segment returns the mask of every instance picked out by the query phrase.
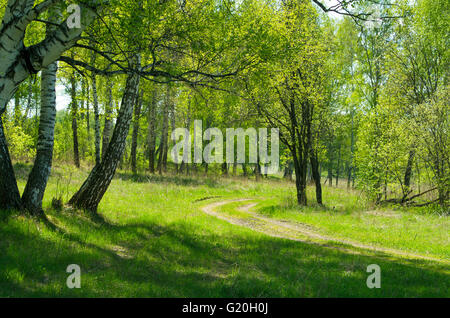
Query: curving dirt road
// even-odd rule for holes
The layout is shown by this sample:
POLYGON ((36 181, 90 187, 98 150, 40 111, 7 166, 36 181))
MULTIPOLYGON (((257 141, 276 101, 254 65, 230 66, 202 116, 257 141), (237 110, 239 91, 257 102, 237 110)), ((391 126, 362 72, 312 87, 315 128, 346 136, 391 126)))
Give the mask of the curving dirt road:
POLYGON ((221 206, 236 202, 247 202, 253 200, 248 198, 244 199, 240 199, 223 201, 212 203, 201 208, 204 213, 219 218, 232 224, 248 228, 261 233, 274 237, 311 244, 319 245, 324 247, 342 250, 348 253, 359 254, 364 254, 361 250, 368 250, 374 252, 389 254, 393 256, 400 256, 404 258, 420 259, 441 262, 450 264, 450 261, 426 256, 389 248, 378 247, 348 240, 340 239, 319 233, 312 227, 306 224, 288 221, 272 219, 250 211, 257 205, 256 203, 246 204, 236 208, 246 217, 237 217, 217 212, 216 209, 221 206), (343 244, 355 248, 357 250, 344 247, 333 245, 333 243, 343 244))

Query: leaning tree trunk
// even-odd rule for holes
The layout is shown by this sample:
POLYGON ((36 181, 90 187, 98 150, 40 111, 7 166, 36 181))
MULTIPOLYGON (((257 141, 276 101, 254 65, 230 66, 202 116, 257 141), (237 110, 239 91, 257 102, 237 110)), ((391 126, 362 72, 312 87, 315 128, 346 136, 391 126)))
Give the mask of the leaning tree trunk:
MULTIPOLYGON (((123 154, 133 114, 133 108, 139 88, 139 82, 140 78, 138 74, 133 72, 128 77, 117 121, 109 146, 101 163, 96 165, 86 180, 77 193, 73 196, 69 202, 72 206, 94 212, 96 212, 99 204, 107 190, 115 174, 119 162, 123 154)), ((138 58, 138 65, 140 65, 140 58, 138 58)))
POLYGON ((8 210, 13 209, 20 210, 22 206, 20 195, 17 184, 13 167, 11 161, 6 140, 4 133, 2 121, 0 116, 0 210, 8 210))
MULTIPOLYGON (((39 129, 36 158, 22 197, 23 206, 33 215, 40 216, 45 215, 42 209, 42 202, 49 177, 51 172, 54 143, 54 132, 56 117, 56 75, 58 67, 56 61, 46 68, 42 70, 41 79, 41 104, 39 129)), ((60 11, 56 9, 51 11, 52 17, 52 22, 58 22, 61 16, 60 11)), ((53 27, 47 27, 47 33, 51 31, 53 27)))

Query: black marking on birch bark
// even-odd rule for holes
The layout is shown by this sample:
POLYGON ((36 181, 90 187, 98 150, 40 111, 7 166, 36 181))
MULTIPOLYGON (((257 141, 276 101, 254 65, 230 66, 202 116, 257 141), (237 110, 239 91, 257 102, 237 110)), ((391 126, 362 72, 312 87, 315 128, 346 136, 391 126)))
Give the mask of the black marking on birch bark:
POLYGON ((30 74, 36 74, 40 71, 35 69, 34 68, 32 64, 30 53, 28 49, 26 48, 25 48, 21 50, 20 54, 21 58, 25 61, 25 64, 27 69, 30 74))

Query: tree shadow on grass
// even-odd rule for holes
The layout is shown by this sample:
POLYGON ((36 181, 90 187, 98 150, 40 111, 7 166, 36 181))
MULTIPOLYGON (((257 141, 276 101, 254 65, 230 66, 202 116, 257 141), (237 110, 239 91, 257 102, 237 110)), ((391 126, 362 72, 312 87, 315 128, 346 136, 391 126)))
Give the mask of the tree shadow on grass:
POLYGON ((15 220, 0 224, 0 296, 7 297, 189 297, 449 297, 449 271, 444 265, 416 260, 406 263, 399 259, 391 259, 380 256, 356 255, 315 245, 274 238, 252 232, 246 229, 232 227, 219 235, 212 229, 199 229, 195 224, 181 221, 163 225, 150 220, 144 223, 112 224, 106 220, 94 219, 75 213, 63 213, 52 218, 56 226, 71 229, 63 233, 37 227, 35 223, 15 220), (82 289, 68 289, 65 282, 69 274, 64 272, 69 264, 79 264, 82 272, 82 289), (370 289, 366 287, 367 266, 371 264, 377 264, 381 267, 382 289, 370 289))

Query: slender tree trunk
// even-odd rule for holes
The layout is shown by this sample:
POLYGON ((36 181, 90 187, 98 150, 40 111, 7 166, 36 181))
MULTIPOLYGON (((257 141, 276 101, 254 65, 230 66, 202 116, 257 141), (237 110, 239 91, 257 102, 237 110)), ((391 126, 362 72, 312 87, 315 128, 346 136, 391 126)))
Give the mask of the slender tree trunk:
POLYGON ((287 164, 284 168, 284 171, 283 178, 288 179, 289 175, 289 168, 287 164))
MULTIPOLYGON (((191 96, 189 96, 188 103, 187 115, 186 120, 186 128, 188 132, 190 132, 191 126, 191 96)), ((180 173, 183 173, 184 171, 185 166, 186 168, 186 175, 190 174, 189 173, 189 163, 183 160, 181 164, 180 165, 180 173)), ((187 151, 191 151, 190 149, 187 151)))
POLYGON ((255 180, 258 182, 260 180, 261 172, 260 161, 259 152, 257 152, 257 162, 255 166, 254 175, 255 173, 255 180))
POLYGON ((313 180, 312 169, 311 164, 308 164, 307 167, 307 183, 310 184, 315 180, 313 180))
POLYGON ((224 176, 228 176, 228 165, 225 161, 223 164, 222 162, 222 173, 224 176))
POLYGON ((72 102, 71 106, 72 120, 73 145, 74 159, 74 163, 77 168, 80 168, 79 145, 78 138, 78 126, 77 122, 78 112, 78 105, 76 95, 76 81, 74 73, 71 77, 71 96, 72 102))
POLYGON ((4 133, 3 125, 1 115, 0 118, 0 210, 8 210, 13 209, 18 210, 22 209, 22 205, 14 171, 10 157, 6 140, 4 133))
POLYGON ((148 142, 149 170, 151 174, 155 173, 155 161, 156 153, 155 155, 156 141, 156 118, 157 96, 157 89, 155 88, 153 92, 152 100, 149 106, 148 115, 148 142))
MULTIPOLYGON (((93 102, 94 118, 94 141, 95 161, 95 165, 99 165, 101 161, 101 150, 100 146, 101 142, 100 121, 99 106, 98 100, 97 83, 97 74, 94 72, 91 73, 92 89, 93 102)), ((92 52, 91 59, 91 65, 95 65, 96 58, 96 54, 92 52)), ((94 41, 90 41, 89 46, 95 47, 94 41)))
POLYGON ((95 153, 95 157, 96 165, 100 164, 101 160, 101 154, 100 143, 101 139, 100 126, 100 121, 99 108, 97 90, 97 84, 96 75, 94 72, 92 75, 92 85, 93 97, 94 119, 94 131, 95 137, 94 135, 95 141, 94 140, 95 153))
POLYGON ((331 146, 329 146, 328 151, 329 155, 328 166, 328 172, 327 177, 329 187, 330 186, 332 186, 333 182, 333 159, 331 146))
POLYGON ((306 190, 307 176, 307 167, 310 148, 308 144, 310 139, 310 126, 306 125, 311 123, 307 121, 307 113, 304 105, 302 105, 302 116, 303 124, 300 128, 297 117, 295 106, 295 101, 291 95, 290 102, 290 111, 291 131, 293 142, 293 146, 291 150, 293 157, 296 176, 296 180, 297 200, 299 205, 303 206, 307 206, 307 194, 306 190))
POLYGON ((164 153, 164 137, 162 136, 161 135, 160 144, 157 152, 159 152, 157 167, 157 169, 160 175, 162 174, 163 161, 164 153))
POLYGON ((293 180, 293 163, 290 161, 286 163, 285 171, 284 175, 284 179, 285 178, 291 181, 293 180))
MULTIPOLYGON (((125 144, 123 156, 120 158, 119 163, 119 169, 123 170, 124 168, 124 163, 127 162, 128 162, 128 158, 127 145, 127 141, 125 141, 125 144)), ((125 168, 126 170, 126 167, 125 168)))
POLYGON ((166 147, 167 149, 168 129, 169 124, 168 121, 168 117, 170 98, 170 89, 168 86, 167 88, 164 105, 163 114, 163 121, 162 132, 159 149, 159 157, 158 164, 157 168, 159 172, 159 174, 163 174, 162 173, 167 152, 166 147))
POLYGON ((14 124, 16 127, 19 126, 20 120, 21 122, 22 114, 20 104, 20 97, 18 92, 16 92, 14 100, 14 124))
POLYGON ((90 148, 90 142, 91 138, 90 131, 90 89, 89 80, 87 80, 86 95, 86 123, 87 133, 89 144, 89 150, 90 148))
POLYGON ((25 112, 23 118, 22 124, 24 124, 24 122, 28 117, 29 113, 31 109, 33 94, 33 81, 31 77, 29 80, 28 91, 27 104, 25 112))
POLYGON ((348 166, 348 172, 347 185, 347 189, 350 189, 351 185, 352 173, 352 165, 351 162, 348 166))
POLYGON ((338 158, 337 162, 336 177, 336 187, 338 187, 339 180, 340 174, 341 157, 341 148, 342 148, 340 144, 339 143, 338 158))
MULTIPOLYGON (((176 117, 175 104, 173 103, 171 103, 171 121, 170 119, 171 125, 171 131, 174 132, 176 128, 176 117)), ((176 175, 177 173, 178 175, 178 170, 179 166, 178 163, 175 162, 176 175)), ((167 148, 166 157, 166 166, 167 164, 167 156, 168 150, 167 148)), ((172 141, 172 146, 174 146, 176 142, 174 141, 172 141)))
POLYGON ((348 188, 349 190, 353 176, 353 170, 354 150, 354 110, 352 107, 351 114, 351 155, 348 173, 347 189, 348 188))
POLYGON ((297 201, 299 205, 306 206, 307 204, 306 183, 306 167, 301 165, 303 160, 299 160, 296 149, 293 151, 294 165, 296 179, 297 201))
MULTIPOLYGON (((85 106, 86 96, 85 81, 83 77, 81 77, 80 82, 81 92, 81 96, 77 99, 79 102, 78 106, 77 125, 77 130, 78 128, 78 122, 79 124, 80 122, 82 126, 85 119, 85 113, 86 111, 85 106)), ((87 143, 83 142, 83 138, 81 138, 81 143, 80 143, 78 138, 79 160, 80 161, 85 157, 86 151, 86 144, 87 143)))
POLYGON ((421 177, 419 165, 417 161, 416 159, 416 165, 417 182, 418 193, 421 193, 421 177))
POLYGON ((139 127, 140 116, 142 105, 143 93, 143 92, 142 88, 136 104, 134 113, 133 128, 132 136, 131 153, 131 165, 132 171, 135 175, 137 172, 137 149, 138 137, 140 126, 139 127))
POLYGON ((306 182, 306 164, 304 164, 299 166, 299 175, 298 179, 299 179, 297 186, 298 200, 299 205, 307 206, 307 201, 306 182))
POLYGON ((85 81, 82 77, 81 80, 81 97, 79 111, 79 116, 81 121, 84 121, 85 117, 85 102, 86 96, 85 81))
POLYGON ((312 176, 315 183, 316 191, 316 200, 319 205, 323 205, 322 198, 322 194, 321 177, 319 171, 319 165, 317 157, 317 155, 314 151, 310 151, 312 152, 311 157, 310 159, 311 163, 312 176))
POLYGON ((55 88, 57 67, 57 63, 55 62, 42 71, 41 86, 41 105, 39 129, 39 133, 36 158, 22 197, 22 201, 25 208, 34 215, 42 216, 44 213, 42 209, 42 202, 49 177, 51 172, 54 141, 54 132, 56 116, 56 92, 55 88))
POLYGON ((406 194, 407 192, 408 194, 411 183, 412 169, 414 161, 415 153, 414 149, 409 152, 409 155, 407 165, 405 170, 404 181, 404 186, 406 190, 406 194))
POLYGON ((111 132, 113 128, 112 118, 113 102, 112 90, 110 78, 108 78, 107 85, 108 102, 105 108, 104 129, 103 128, 102 150, 102 158, 104 158, 106 154, 108 146, 110 142, 111 134, 111 132))
MULTIPOLYGON (((116 125, 109 146, 101 163, 95 166, 89 176, 80 189, 71 199, 69 203, 75 207, 91 211, 96 212, 100 202, 107 190, 115 174, 116 169, 125 149, 126 139, 128 135, 133 113, 133 108, 139 89, 139 75, 135 73, 131 73, 128 77, 116 125)), ((137 64, 140 65, 140 58, 137 58, 137 64)))
POLYGON ((165 145, 164 144, 163 161, 163 170, 166 174, 167 170, 167 166, 168 152, 168 138, 166 138, 165 145))

